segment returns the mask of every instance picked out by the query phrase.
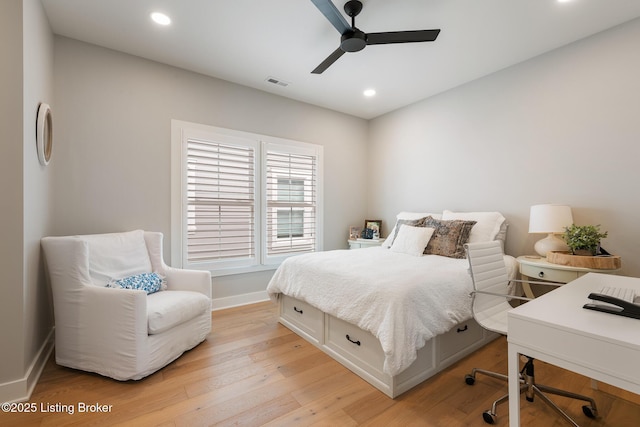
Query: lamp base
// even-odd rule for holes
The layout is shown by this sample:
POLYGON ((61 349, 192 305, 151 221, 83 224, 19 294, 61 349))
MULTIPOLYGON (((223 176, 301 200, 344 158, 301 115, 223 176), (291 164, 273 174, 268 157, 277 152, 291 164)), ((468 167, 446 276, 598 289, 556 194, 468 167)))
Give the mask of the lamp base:
POLYGON ((536 242, 534 246, 535 251, 542 257, 546 257, 547 253, 550 251, 568 251, 569 249, 565 242, 561 239, 556 236, 552 233, 549 233, 548 236, 536 242))

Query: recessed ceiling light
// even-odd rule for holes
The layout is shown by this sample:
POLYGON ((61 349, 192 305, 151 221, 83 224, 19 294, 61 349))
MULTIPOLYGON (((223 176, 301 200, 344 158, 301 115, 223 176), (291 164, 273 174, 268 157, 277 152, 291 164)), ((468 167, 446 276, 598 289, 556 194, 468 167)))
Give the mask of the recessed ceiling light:
POLYGON ((367 97, 371 97, 375 95, 376 93, 375 89, 367 89, 362 93, 367 97))
POLYGON ((151 15, 152 20, 158 24, 160 25, 164 25, 165 26, 170 24, 171 20, 166 14, 158 12, 153 12, 151 15))
POLYGON ((558 2, 563 3, 567 2, 571 2, 573 0, 557 0, 558 2))

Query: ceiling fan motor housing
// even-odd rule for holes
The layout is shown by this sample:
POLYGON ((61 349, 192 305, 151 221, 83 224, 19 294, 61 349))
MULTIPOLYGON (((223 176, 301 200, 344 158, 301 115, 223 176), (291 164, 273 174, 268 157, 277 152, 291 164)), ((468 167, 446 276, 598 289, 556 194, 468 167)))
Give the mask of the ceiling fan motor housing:
POLYGON ((356 52, 362 50, 367 45, 366 38, 366 34, 358 29, 354 27, 353 31, 349 31, 342 35, 341 40, 340 48, 346 52, 356 52))

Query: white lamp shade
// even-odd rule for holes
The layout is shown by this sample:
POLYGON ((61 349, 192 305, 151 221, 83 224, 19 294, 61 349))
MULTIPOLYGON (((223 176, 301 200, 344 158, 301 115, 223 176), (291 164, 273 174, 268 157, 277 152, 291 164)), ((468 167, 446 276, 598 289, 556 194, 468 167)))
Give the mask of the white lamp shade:
POLYGON ((530 210, 529 233, 563 233, 566 226, 567 227, 574 223, 570 206, 549 204, 533 205, 530 210))
POLYGON ((570 226, 573 222, 571 207, 563 205, 543 204, 531 206, 530 212, 529 233, 544 233, 549 235, 545 238, 540 240, 535 244, 534 248, 539 255, 543 257, 550 251, 566 251, 568 248, 565 242, 552 234, 557 233, 562 233, 566 227, 570 226))

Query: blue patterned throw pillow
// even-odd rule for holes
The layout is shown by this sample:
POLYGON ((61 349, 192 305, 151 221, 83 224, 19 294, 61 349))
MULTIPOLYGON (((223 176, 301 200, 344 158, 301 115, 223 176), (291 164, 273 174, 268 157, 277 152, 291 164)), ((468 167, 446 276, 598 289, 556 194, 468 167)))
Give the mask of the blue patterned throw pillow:
POLYGON ((159 291, 165 287, 165 281, 164 277, 154 272, 155 273, 144 273, 119 279, 113 279, 107 283, 107 287, 115 288, 142 290, 149 294, 159 291))

